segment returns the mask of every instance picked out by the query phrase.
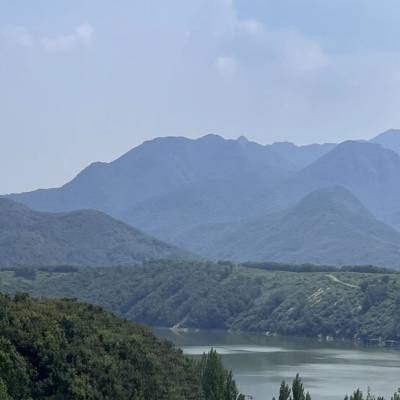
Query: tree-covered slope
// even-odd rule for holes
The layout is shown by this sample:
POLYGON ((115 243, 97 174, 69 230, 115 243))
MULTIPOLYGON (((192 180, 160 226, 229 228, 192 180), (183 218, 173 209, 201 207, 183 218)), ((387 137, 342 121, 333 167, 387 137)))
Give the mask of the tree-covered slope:
POLYGON ((371 272, 354 272, 350 269, 339 271, 331 267, 294 266, 265 263, 236 266, 229 263, 173 262, 153 261, 137 267, 99 268, 80 268, 74 272, 67 273, 40 271, 26 279, 11 271, 0 271, 0 290, 4 292, 27 291, 36 296, 65 297, 77 297, 85 301, 101 305, 127 318, 154 326, 214 329, 232 329, 293 335, 326 336, 366 339, 376 339, 380 338, 400 340, 400 275, 383 270, 378 273, 369 267, 362 270, 371 272))
POLYGON ((376 219, 347 189, 338 185, 314 191, 299 202, 285 211, 267 215, 254 220, 235 224, 206 225, 193 230, 190 234, 181 237, 180 245, 211 258, 242 261, 253 261, 270 260, 282 262, 329 264, 335 265, 350 264, 371 264, 396 267, 400 267, 400 233, 376 219))
POLYGON ((9 199, 0 198, 0 266, 17 265, 37 265, 64 264, 87 265, 129 265, 151 258, 181 259, 195 257, 188 253, 175 247, 162 242, 126 224, 98 211, 84 210, 66 213, 48 213, 34 211, 9 199))
POLYGON ((200 384, 194 365, 170 344, 155 338, 147 328, 125 321, 96 306, 81 304, 73 300, 59 300, 33 299, 20 293, 13 298, 0 294, 0 384, 3 388, 3 398, 16 400, 37 399, 90 400, 113 399, 118 400, 157 400, 200 399, 200 384))

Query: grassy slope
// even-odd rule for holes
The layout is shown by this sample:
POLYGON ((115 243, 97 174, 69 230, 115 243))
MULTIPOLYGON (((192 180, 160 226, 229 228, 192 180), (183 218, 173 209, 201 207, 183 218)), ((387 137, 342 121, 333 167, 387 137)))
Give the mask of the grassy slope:
POLYGON ((376 274, 341 272, 318 272, 312 273, 276 272, 244 267, 195 262, 153 262, 139 267, 120 267, 115 269, 99 268, 83 268, 74 273, 66 274, 38 272, 36 280, 30 281, 20 278, 15 278, 13 272, 0 272, 0 290, 9 292, 27 291, 35 295, 77 297, 86 301, 102 305, 127 318, 155 326, 233 329, 256 331, 268 331, 282 334, 315 336, 319 334, 337 337, 344 337, 400 339, 400 274, 376 274))

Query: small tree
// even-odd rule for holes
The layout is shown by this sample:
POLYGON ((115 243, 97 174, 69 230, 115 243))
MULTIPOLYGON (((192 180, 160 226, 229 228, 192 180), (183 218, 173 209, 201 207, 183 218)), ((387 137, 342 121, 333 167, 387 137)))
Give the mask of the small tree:
POLYGON ((304 387, 299 375, 298 373, 292 383, 292 390, 293 400, 305 400, 306 396, 305 397, 304 387))
POLYGON ((0 400, 10 400, 10 398, 8 394, 6 386, 2 379, 0 377, 0 400))
POLYGON ((393 396, 392 395, 391 400, 400 400, 400 387, 397 392, 395 392, 393 396))
POLYGON ((359 390, 361 389, 357 389, 350 397, 350 400, 363 400, 363 395, 362 391, 359 390))
POLYGON ((204 354, 199 364, 199 370, 202 389, 205 400, 243 400, 245 396, 239 395, 236 384, 233 378, 232 372, 225 369, 219 356, 215 350, 212 348, 208 354, 204 354))
POLYGON ((288 400, 290 399, 291 391, 290 387, 284 382, 286 381, 282 381, 280 388, 279 395, 279 400, 288 400))
POLYGON ((226 388, 225 399, 223 400, 236 400, 239 394, 231 371, 229 371, 226 378, 226 388))

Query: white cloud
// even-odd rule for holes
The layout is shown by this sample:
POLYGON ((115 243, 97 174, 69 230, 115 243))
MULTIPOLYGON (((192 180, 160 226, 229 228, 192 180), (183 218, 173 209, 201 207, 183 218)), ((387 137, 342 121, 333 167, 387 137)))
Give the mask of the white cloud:
POLYGON ((50 51, 67 51, 81 45, 90 45, 92 42, 94 34, 94 29, 92 25, 88 24, 81 24, 70 34, 60 35, 53 37, 46 37, 41 39, 40 42, 44 49, 50 51))
POLYGON ((318 41, 311 38, 309 38, 297 33, 290 33, 285 35, 282 41, 282 50, 286 66, 298 72, 312 72, 320 69, 328 65, 329 61, 328 57, 322 49, 318 41))
POLYGON ((254 19, 249 19, 245 20, 237 20, 237 25, 240 30, 246 33, 251 34, 258 34, 263 32, 264 28, 263 24, 258 21, 254 19))
POLYGON ((250 65, 253 70, 258 68, 297 78, 301 75, 306 76, 311 73, 318 71, 330 64, 330 57, 325 52, 316 38, 305 35, 301 32, 284 29, 272 29, 262 23, 257 17, 241 17, 232 0, 211 0, 208 9, 209 26, 206 32, 201 30, 205 36, 209 30, 213 35, 213 39, 209 44, 209 52, 214 55, 210 60, 210 65, 215 66, 225 80, 232 80, 240 65, 247 69, 250 65), (215 60, 215 54, 222 55, 215 60), (226 53, 230 57, 224 57, 226 53))
POLYGON ((34 46, 34 38, 27 29, 23 26, 9 25, 1 30, 1 35, 8 43, 27 48, 30 48, 34 46))
POLYGON ((228 82, 232 81, 236 74, 237 69, 237 65, 236 61, 233 57, 219 56, 215 61, 215 67, 222 77, 222 78, 228 82))
POLYGON ((67 51, 81 45, 89 45, 92 43, 94 34, 94 29, 92 25, 85 23, 76 27, 72 34, 59 35, 52 37, 35 37, 26 27, 17 25, 9 25, 0 30, 0 38, 3 38, 7 43, 26 48, 32 48, 36 46, 41 47, 47 51, 67 51))
POLYGON ((254 18, 246 19, 241 19, 238 15, 236 8, 232 0, 209 0, 208 4, 209 4, 208 8, 211 30, 217 39, 223 39, 232 38, 238 35, 245 34, 249 34, 254 35, 263 31, 263 24, 254 18))

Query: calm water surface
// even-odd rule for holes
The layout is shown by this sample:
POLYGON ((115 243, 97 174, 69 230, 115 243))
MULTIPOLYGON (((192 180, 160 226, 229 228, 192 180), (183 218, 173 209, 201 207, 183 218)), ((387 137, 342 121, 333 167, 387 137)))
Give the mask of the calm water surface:
POLYGON ((169 339, 182 349, 185 354, 196 357, 214 347, 222 356, 225 366, 233 371, 241 393, 252 395, 255 400, 271 400, 273 395, 277 397, 277 391, 282 380, 291 381, 297 372, 301 374, 307 390, 311 393, 313 400, 343 399, 344 395, 359 387, 364 391, 370 386, 373 393, 390 397, 400 385, 400 350, 358 346, 347 342, 340 342, 328 343, 312 339, 301 338, 269 337, 258 335, 208 331, 177 333, 167 330, 156 329, 155 333, 159 336, 169 339))

